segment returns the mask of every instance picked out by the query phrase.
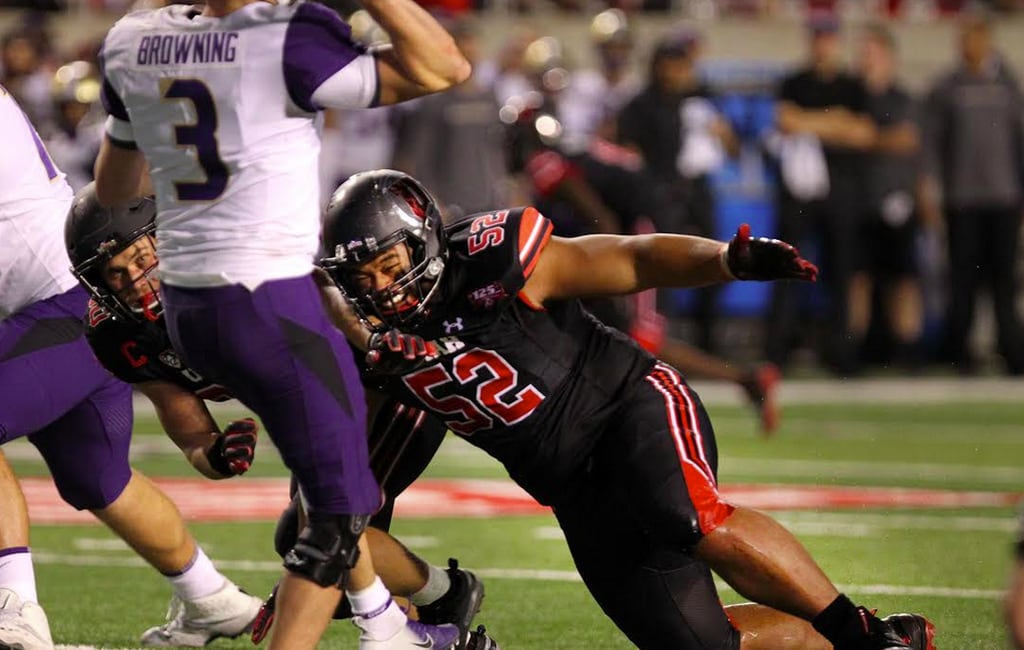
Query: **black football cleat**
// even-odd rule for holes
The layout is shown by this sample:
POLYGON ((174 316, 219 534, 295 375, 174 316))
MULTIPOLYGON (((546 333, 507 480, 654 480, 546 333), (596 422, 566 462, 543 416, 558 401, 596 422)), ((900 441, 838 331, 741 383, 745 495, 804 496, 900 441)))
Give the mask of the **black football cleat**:
POLYGON ((468 644, 472 636, 470 629, 473 619, 479 611, 484 597, 484 587, 482 582, 471 572, 459 568, 457 560, 449 558, 449 566, 446 570, 449 576, 451 585, 448 591, 434 603, 417 607, 419 620, 427 624, 436 625, 452 623, 459 627, 461 634, 456 650, 468 650, 468 644))
POLYGON ((466 650, 500 650, 499 645, 486 633, 486 629, 484 625, 479 625, 475 630, 469 633, 467 642, 465 646, 466 650))
POLYGON ((904 613, 898 613, 885 617, 882 622, 888 624, 906 645, 913 650, 937 650, 934 643, 935 633, 934 624, 921 615, 904 613))

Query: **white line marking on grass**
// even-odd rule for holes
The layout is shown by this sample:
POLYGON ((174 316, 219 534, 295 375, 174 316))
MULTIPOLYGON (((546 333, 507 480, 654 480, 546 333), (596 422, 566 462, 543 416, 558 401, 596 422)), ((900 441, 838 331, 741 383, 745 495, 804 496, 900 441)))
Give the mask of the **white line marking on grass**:
MULTIPOLYGON (((965 424, 961 422, 911 422, 883 423, 876 419, 859 418, 855 413, 844 413, 823 419, 784 416, 782 421, 786 431, 810 431, 819 433, 825 440, 874 440, 880 437, 893 437, 897 431, 901 434, 926 437, 930 440, 950 441, 962 444, 969 442, 964 433, 965 424)), ((988 444, 998 443, 1003 445, 1018 446, 1024 445, 1024 438, 1020 434, 1020 428, 1011 424, 997 425, 986 423, 983 432, 979 432, 978 439, 988 444)), ((711 414, 716 429, 741 426, 752 430, 756 423, 752 412, 739 414, 727 412, 711 414)), ((177 447, 172 446, 171 451, 178 452, 177 447)))
POLYGON ((400 540, 407 548, 433 548, 440 545, 440 541, 437 537, 429 536, 404 535, 400 540))
POLYGON ((128 545, 122 539, 94 538, 89 538, 74 538, 72 542, 73 547, 79 550, 88 551, 108 551, 117 552, 130 551, 128 545))
MULTIPOLYGON (((69 566, 97 566, 115 568, 149 568, 148 564, 138 556, 122 557, 79 555, 70 555, 34 550, 32 554, 33 561, 42 564, 69 566)), ((231 571, 275 572, 283 571, 280 561, 214 560, 219 569, 231 571)))
POLYGON ((728 477, 737 473, 761 476, 796 476, 807 477, 828 476, 834 479, 855 479, 859 478, 886 479, 926 479, 940 481, 956 480, 973 483, 982 482, 1020 486, 1021 472, 1020 467, 925 463, 903 463, 871 461, 789 460, 780 459, 744 458, 726 456, 721 459, 720 475, 728 477))
POLYGON ((837 513, 802 513, 792 512, 774 513, 773 517, 788 528, 810 524, 844 526, 870 526, 877 529, 882 529, 990 532, 1004 533, 1016 530, 1017 523, 1012 513, 1008 510, 1006 517, 960 516, 915 514, 837 513))
MULTIPOLYGON (((1004 594, 1002 590, 990 589, 876 584, 861 585, 849 584, 840 586, 840 590, 863 594, 910 596, 921 596, 943 598, 961 598, 995 600, 1002 598, 1004 594)), ((481 578, 568 582, 583 582, 577 572, 572 570, 514 569, 468 567, 481 578)), ((42 551, 33 553, 33 560, 41 564, 73 566, 95 566, 141 568, 149 568, 141 558, 115 558, 100 556, 70 556, 42 551)), ((281 563, 266 561, 238 561, 225 560, 216 562, 219 568, 233 571, 282 572, 281 563)), ((716 585, 720 591, 732 591, 731 586, 716 580, 716 585)), ((92 646, 81 646, 85 650, 89 650, 92 646)))

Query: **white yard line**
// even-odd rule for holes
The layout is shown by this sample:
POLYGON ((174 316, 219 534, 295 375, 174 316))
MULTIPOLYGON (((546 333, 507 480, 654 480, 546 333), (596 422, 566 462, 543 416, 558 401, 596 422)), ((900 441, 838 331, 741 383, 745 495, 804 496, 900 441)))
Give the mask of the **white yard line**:
MULTIPOLYGON (((857 594, 934 597, 939 598, 962 598, 986 600, 999 600, 1005 592, 995 589, 963 588, 937 586, 870 584, 863 585, 847 584, 839 586, 842 591, 857 594)), ((115 558, 99 556, 75 556, 33 551, 33 560, 41 564, 73 566, 97 566, 142 568, 148 566, 140 559, 135 557, 115 558)), ((576 571, 570 570, 557 570, 478 568, 472 569, 480 578, 565 582, 583 582, 576 571)), ((218 568, 229 571, 278 572, 282 570, 279 562, 217 560, 218 568)), ((719 591, 731 591, 730 587, 724 583, 716 581, 719 591)), ((58 646, 65 649, 78 648, 88 650, 91 646, 58 646)))
MULTIPOLYGON (((720 475, 727 477, 734 477, 736 472, 761 476, 800 476, 804 477, 827 476, 833 479, 850 479, 863 478, 956 480, 973 483, 998 483, 1019 488, 1024 472, 1020 467, 935 463, 921 463, 874 461, 798 460, 726 457, 721 458, 720 475)), ((735 478, 727 478, 725 485, 735 482, 735 478)))

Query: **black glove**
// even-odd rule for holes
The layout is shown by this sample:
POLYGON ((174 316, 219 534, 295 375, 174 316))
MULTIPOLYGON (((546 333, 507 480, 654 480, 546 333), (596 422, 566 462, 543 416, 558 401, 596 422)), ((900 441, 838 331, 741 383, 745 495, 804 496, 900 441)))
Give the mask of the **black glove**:
POLYGON ((212 468, 225 476, 234 476, 243 474, 250 469, 253 462, 257 440, 258 426, 251 417, 230 422, 222 433, 218 434, 214 442, 207 451, 207 458, 212 468))
POLYGON ((759 237, 751 238, 749 224, 742 224, 728 246, 726 261, 729 272, 739 280, 767 281, 774 280, 792 280, 817 281, 818 270, 815 265, 802 257, 794 246, 780 240, 759 237))
POLYGON ((391 374, 398 374, 410 371, 437 356, 438 351, 436 346, 417 335, 403 333, 395 328, 383 333, 375 333, 370 337, 368 345, 369 349, 366 355, 366 363, 374 371, 391 374))

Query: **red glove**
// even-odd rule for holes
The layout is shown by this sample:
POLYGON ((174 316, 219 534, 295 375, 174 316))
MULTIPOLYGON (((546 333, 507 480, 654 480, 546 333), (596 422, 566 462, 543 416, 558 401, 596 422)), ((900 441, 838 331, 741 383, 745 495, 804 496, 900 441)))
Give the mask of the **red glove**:
POLYGON ((251 417, 230 422, 222 433, 218 434, 213 444, 207 452, 207 458, 212 468, 225 476, 234 476, 243 474, 250 469, 254 458, 258 434, 258 426, 251 417))
POLYGON ((788 280, 817 281, 818 269, 814 264, 801 257, 798 250, 793 246, 780 240, 760 237, 751 238, 749 224, 742 224, 733 239, 729 242, 725 260, 728 271, 738 280, 768 281, 773 280, 788 280))
POLYGON ((368 346, 370 348, 366 355, 366 362, 369 367, 378 372, 393 374, 400 374, 411 370, 434 358, 439 354, 435 343, 425 341, 421 336, 404 333, 395 328, 383 333, 374 333, 370 338, 368 346))

